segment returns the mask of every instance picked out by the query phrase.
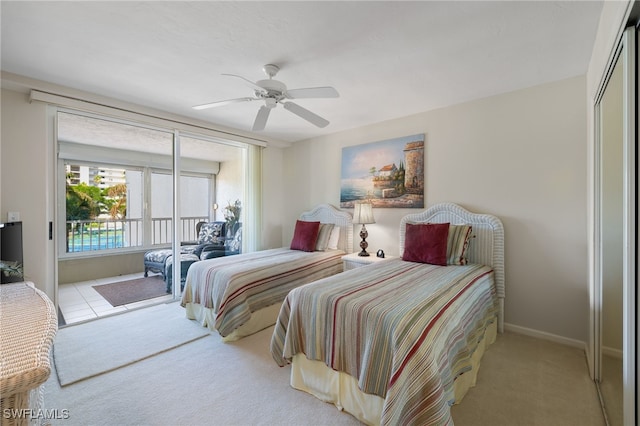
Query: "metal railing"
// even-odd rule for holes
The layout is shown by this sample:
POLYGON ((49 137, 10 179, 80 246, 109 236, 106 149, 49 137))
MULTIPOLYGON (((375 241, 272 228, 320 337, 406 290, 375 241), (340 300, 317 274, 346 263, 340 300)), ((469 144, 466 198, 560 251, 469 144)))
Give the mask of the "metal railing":
MULTIPOLYGON (((151 240, 153 245, 162 244, 170 244, 172 240, 172 220, 169 216, 164 218, 156 218, 152 219, 152 236, 151 240)), ((183 241, 196 241, 198 237, 196 230, 196 226, 198 222, 205 222, 209 220, 205 217, 183 217, 181 220, 181 233, 183 241)))
MULTIPOLYGON (((67 251, 69 253, 137 247, 145 247, 144 228, 143 219, 95 219, 90 220, 66 221, 67 251)), ((150 245, 170 244, 172 240, 172 218, 153 218, 151 222, 151 236, 149 240, 150 245)), ((196 224, 201 221, 207 221, 207 217, 182 217, 181 222, 182 241, 193 241, 197 240, 196 224)))

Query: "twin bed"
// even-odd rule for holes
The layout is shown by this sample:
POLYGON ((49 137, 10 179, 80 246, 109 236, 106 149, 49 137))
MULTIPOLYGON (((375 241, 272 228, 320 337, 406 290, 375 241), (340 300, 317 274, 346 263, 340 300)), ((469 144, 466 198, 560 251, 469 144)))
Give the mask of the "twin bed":
POLYGON ((480 360, 486 347, 494 341, 497 331, 502 331, 504 288, 504 234, 501 222, 493 216, 473 214, 454 204, 440 204, 421 213, 408 215, 400 222, 400 253, 415 260, 391 259, 353 270, 291 290, 283 303, 271 340, 271 353, 278 365, 292 364, 291 385, 352 414, 366 424, 418 424, 451 425, 450 405, 461 401, 465 393, 475 382, 480 360), (427 259, 436 245, 442 263, 441 244, 424 244, 432 238, 443 240, 447 249, 445 266, 425 263, 419 256, 427 252, 427 259), (432 230, 446 228, 449 223, 449 233, 436 237, 432 230))
POLYGON ((279 248, 202 261, 192 264, 188 271, 181 303, 185 308, 187 317, 199 321, 202 325, 219 332, 225 341, 233 341, 261 330, 274 324, 282 302, 289 291, 297 287, 343 271, 342 257, 353 250, 353 227, 351 215, 328 204, 322 204, 310 211, 300 214, 300 221, 323 224, 315 249, 308 251, 299 249, 279 248))
POLYGON ((438 204, 422 212, 405 216, 400 223, 400 258, 391 259, 342 273, 342 256, 352 251, 352 217, 326 204, 300 216, 301 220, 335 224, 341 229, 339 248, 308 252, 298 250, 278 249, 198 262, 189 269, 182 302, 188 317, 219 331, 225 340, 234 340, 275 324, 270 350, 277 365, 291 364, 291 385, 350 413, 366 424, 452 424, 450 406, 461 401, 467 390, 474 385, 480 362, 485 349, 503 329, 505 284, 504 271, 504 234, 501 220, 490 215, 472 213, 455 204, 438 204))

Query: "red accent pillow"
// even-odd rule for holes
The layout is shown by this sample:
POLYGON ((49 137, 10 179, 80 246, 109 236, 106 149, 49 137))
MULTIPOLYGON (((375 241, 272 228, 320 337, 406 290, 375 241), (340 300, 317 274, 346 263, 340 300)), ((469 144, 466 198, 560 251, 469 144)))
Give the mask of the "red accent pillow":
POLYGON ((447 245, 449 229, 449 223, 427 224, 412 224, 406 223, 405 244, 402 260, 446 266, 447 264, 447 245))
POLYGON ((293 239, 290 248, 293 250, 298 250, 310 252, 315 251, 315 248, 320 226, 320 222, 310 222, 298 220, 296 222, 293 239))

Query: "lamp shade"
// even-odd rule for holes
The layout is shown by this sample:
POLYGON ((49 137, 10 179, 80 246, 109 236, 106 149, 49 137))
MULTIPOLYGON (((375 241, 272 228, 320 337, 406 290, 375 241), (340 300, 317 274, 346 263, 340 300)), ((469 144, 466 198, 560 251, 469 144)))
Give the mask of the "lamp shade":
POLYGON ((376 222, 373 215, 372 207, 372 203, 358 203, 354 205, 353 222, 355 224, 371 224, 376 222))

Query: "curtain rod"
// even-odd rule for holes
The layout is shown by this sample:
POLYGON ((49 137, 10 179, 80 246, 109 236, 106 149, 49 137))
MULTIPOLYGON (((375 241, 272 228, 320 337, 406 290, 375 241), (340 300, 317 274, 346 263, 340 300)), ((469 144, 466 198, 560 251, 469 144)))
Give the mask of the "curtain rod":
MULTIPOLYGON (((122 107, 105 104, 76 97, 49 92, 35 89, 31 89, 30 92, 29 102, 41 102, 71 108, 87 109, 87 105, 125 113, 160 121, 166 123, 172 123, 187 126, 192 129, 198 129, 213 133, 220 137, 226 137, 233 140, 266 147, 269 143, 263 139, 237 134, 229 131, 221 130, 209 127, 203 125, 155 115, 148 113, 141 112, 122 107)), ((89 107, 89 112, 101 112, 93 110, 89 107)))

